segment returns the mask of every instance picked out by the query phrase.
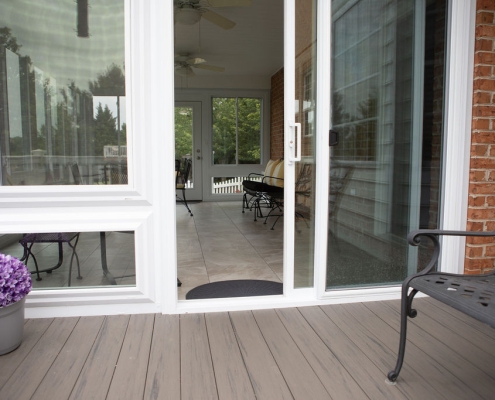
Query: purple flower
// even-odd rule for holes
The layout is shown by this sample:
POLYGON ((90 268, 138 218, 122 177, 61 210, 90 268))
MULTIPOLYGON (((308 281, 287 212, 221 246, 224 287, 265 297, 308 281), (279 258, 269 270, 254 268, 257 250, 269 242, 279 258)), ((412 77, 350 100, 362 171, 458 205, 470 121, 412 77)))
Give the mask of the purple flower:
POLYGON ((32 286, 31 275, 26 265, 16 258, 9 255, 0 254, 0 307, 4 307, 21 300, 31 291, 32 286))

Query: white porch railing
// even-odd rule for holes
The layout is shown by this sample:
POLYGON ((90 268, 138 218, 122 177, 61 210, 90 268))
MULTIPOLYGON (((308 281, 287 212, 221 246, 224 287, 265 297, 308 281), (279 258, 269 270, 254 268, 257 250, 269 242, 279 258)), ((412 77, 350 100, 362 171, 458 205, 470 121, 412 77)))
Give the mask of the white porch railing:
MULTIPOLYGON (((234 177, 232 178, 228 178, 220 182, 212 182, 212 194, 239 194, 243 192, 242 183, 247 177, 234 177)), ((257 177, 255 178, 249 178, 252 180, 261 181, 261 177, 257 177)))

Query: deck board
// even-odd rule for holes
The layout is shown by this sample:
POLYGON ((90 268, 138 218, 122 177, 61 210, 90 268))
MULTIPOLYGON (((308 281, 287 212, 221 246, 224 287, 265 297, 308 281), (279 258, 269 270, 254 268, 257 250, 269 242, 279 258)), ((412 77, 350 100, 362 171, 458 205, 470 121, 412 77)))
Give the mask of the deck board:
POLYGON ((215 377, 208 340, 205 318, 204 314, 188 314, 180 316, 181 344, 181 399, 218 399, 218 395, 215 383, 215 377))
MULTIPOLYGON (((477 360, 473 358, 471 363, 462 357, 451 348, 448 343, 443 341, 443 336, 447 330, 437 331, 434 336, 423 330, 424 324, 424 320, 421 313, 417 313, 419 315, 408 324, 408 340, 413 343, 422 348, 424 352, 436 360, 441 365, 444 370, 453 374, 459 382, 464 384, 463 392, 471 392, 473 397, 470 398, 483 398, 488 399, 493 398, 493 391, 495 388, 495 383, 492 378, 477 366, 477 360), (473 380, 483 380, 484 385, 472 385, 473 380)), ((391 319, 396 325, 397 330, 399 330, 399 320, 398 303, 394 304, 385 302, 372 305, 376 308, 375 309, 387 314, 392 310, 396 313, 396 318, 391 319)), ((406 362, 408 355, 408 350, 406 346, 406 362)))
POLYGON ((262 310, 253 312, 253 313, 268 346, 280 369, 294 398, 303 400, 310 399, 330 399, 331 397, 295 343, 276 314, 275 310, 262 310), (300 379, 303 375, 307 379, 300 379))
POLYGON ((323 342, 297 309, 282 309, 277 312, 284 325, 296 344, 312 367, 312 368, 332 398, 337 399, 356 399, 354 400, 368 399, 368 397, 351 375, 344 367, 337 358, 323 342))
POLYGON ((155 399, 283 399, 400 399, 421 398, 492 399, 495 388, 494 352, 495 336, 486 326, 454 310, 450 310, 430 299, 415 299, 419 314, 410 324, 404 365, 396 386, 385 384, 386 373, 395 365, 399 336, 399 301, 394 301, 207 314, 165 315, 154 314, 26 320, 23 343, 16 351, 0 357, 0 399, 10 400, 39 399, 109 399, 122 398, 155 399))
POLYGON ((124 398, 139 399, 143 397, 150 352, 154 319, 154 314, 144 314, 140 315, 131 315, 122 348, 121 349, 107 398, 119 400, 124 398))
POLYGON ((4 386, 5 382, 9 379, 19 366, 27 355, 29 354, 53 321, 53 319, 40 319, 36 320, 27 320, 24 325, 23 340, 20 346, 15 351, 0 357, 0 389, 4 386))
POLYGON ((376 399, 405 399, 406 397, 397 386, 385 385, 385 377, 383 373, 377 369, 376 365, 360 350, 356 346, 345 334, 325 313, 322 308, 316 307, 309 308, 300 308, 301 312, 305 318, 311 325, 321 339, 330 349, 359 384, 364 392, 371 398, 376 399))
POLYGON ((209 341, 215 374, 218 393, 220 399, 234 399, 238 400, 249 399, 256 399, 255 394, 242 358, 241 352, 239 348, 229 315, 228 313, 213 313, 206 315, 209 341))
POLYGON ((173 400, 180 399, 180 340, 179 315, 156 315, 151 350, 145 387, 144 399, 157 400, 173 400))
MULTIPOLYGON (((413 343, 408 343, 406 347, 407 352, 406 356, 407 360, 401 372, 399 379, 400 386, 402 386, 402 381, 410 381, 414 379, 417 385, 422 385, 434 379, 435 385, 431 384, 435 389, 434 393, 439 393, 438 398, 444 397, 449 399, 456 398, 471 399, 476 394, 472 391, 465 394, 465 384, 459 384, 455 376, 442 368, 438 362, 413 343)), ((394 357, 390 364, 387 367, 387 372, 393 369, 396 363, 399 344, 399 332, 390 325, 390 318, 382 319, 373 313, 373 307, 369 308, 369 304, 361 304, 343 305, 344 309, 378 338, 391 350, 394 357)), ((391 315, 396 321, 398 316, 391 315)))
POLYGON ((241 352, 257 398, 262 400, 281 399, 279 400, 294 399, 281 372, 256 322, 252 313, 248 311, 231 313, 231 317, 241 352))
POLYGON ((99 331, 105 318, 103 317, 84 317, 79 319, 75 327, 58 356, 48 371, 45 377, 33 395, 32 399, 45 400, 45 399, 56 400, 63 400, 68 398, 78 378, 82 368, 90 352, 99 331))
POLYGON ((124 338, 127 327, 129 322, 130 316, 118 316, 106 317, 106 318, 98 335, 85 364, 71 394, 70 399, 102 399, 106 398, 113 376, 124 338))
POLYGON ((8 399, 19 399, 30 398, 36 390, 72 332, 79 318, 66 318, 64 319, 55 319, 44 333, 40 339, 16 370, 16 373, 11 376, 3 386, 1 398, 8 399))

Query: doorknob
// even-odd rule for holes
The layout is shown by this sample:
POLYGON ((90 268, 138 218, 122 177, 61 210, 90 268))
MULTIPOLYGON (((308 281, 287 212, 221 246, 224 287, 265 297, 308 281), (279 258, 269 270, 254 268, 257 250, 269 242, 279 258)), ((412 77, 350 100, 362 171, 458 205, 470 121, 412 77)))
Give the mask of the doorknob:
POLYGON ((202 158, 199 156, 197 156, 197 160, 200 160, 202 158))

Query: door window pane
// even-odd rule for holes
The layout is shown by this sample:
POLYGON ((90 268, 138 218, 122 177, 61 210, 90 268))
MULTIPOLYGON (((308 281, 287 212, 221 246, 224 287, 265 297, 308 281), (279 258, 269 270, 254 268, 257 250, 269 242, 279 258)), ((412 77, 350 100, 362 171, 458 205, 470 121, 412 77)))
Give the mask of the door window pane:
POLYGON ((424 249, 412 248, 405 239, 409 231, 420 228, 437 228, 438 222, 443 109, 446 1, 436 0, 424 3, 407 0, 333 0, 333 56, 332 127, 341 134, 339 144, 331 149, 330 173, 327 288, 389 284, 402 281, 405 277, 421 268, 424 249), (417 51, 421 46, 424 50, 424 57, 418 58, 417 51))
MULTIPOLYGON (((192 155, 193 153, 193 107, 181 107, 175 106, 175 160, 180 164, 181 160, 185 158, 189 159, 193 159, 192 155)), ((194 187, 194 183, 193 169, 190 173, 189 180, 185 182, 186 188, 190 189, 194 187)))
POLYGON ((124 0, 92 1, 90 7, 87 1, 51 0, 30 1, 0 2, 0 184, 4 186, 41 185, 86 185, 127 184, 127 131, 126 127, 124 63, 125 56, 124 33, 124 0))
POLYGON ((251 98, 212 98, 212 125, 213 138, 212 142, 213 160, 213 164, 261 164, 261 99, 251 98))

